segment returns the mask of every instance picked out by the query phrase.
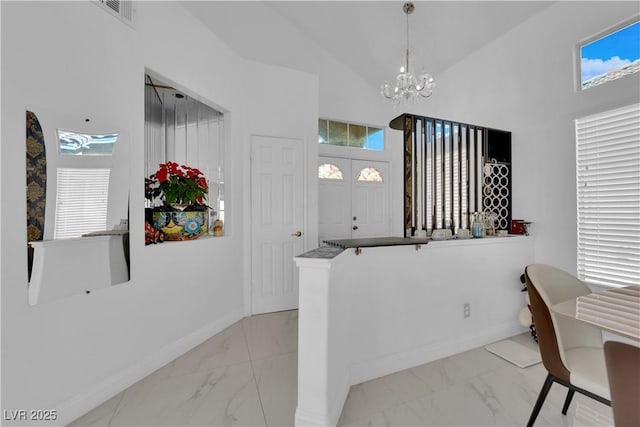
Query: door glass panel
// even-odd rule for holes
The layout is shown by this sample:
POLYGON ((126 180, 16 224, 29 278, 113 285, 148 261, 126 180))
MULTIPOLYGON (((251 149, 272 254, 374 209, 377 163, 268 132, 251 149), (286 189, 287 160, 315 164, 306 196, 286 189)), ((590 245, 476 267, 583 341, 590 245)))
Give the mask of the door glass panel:
POLYGON ((372 167, 368 167, 362 169, 357 176, 356 181, 376 182, 383 182, 383 179, 380 173, 376 168, 372 167))
POLYGON ((342 171, 335 165, 330 163, 326 163, 318 166, 318 179, 325 179, 342 180, 343 176, 342 171))

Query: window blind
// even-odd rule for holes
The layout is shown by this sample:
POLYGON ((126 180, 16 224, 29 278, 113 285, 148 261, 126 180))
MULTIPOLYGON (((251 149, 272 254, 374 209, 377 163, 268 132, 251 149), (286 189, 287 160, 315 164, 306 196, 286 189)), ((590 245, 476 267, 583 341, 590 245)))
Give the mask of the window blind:
POLYGON ((577 197, 578 271, 579 278, 589 283, 616 287, 638 285, 640 278, 640 103, 576 120, 577 197))
POLYGON ((78 237, 90 232, 106 230, 110 169, 57 168, 57 188, 54 239, 78 237))

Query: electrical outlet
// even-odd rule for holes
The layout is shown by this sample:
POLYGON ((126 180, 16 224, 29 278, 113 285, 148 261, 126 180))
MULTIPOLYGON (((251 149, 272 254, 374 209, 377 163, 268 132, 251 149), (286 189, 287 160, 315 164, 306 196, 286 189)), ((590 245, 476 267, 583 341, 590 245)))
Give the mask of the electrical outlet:
POLYGON ((470 303, 466 303, 465 302, 463 311, 464 315, 464 318, 469 318, 470 316, 470 303))

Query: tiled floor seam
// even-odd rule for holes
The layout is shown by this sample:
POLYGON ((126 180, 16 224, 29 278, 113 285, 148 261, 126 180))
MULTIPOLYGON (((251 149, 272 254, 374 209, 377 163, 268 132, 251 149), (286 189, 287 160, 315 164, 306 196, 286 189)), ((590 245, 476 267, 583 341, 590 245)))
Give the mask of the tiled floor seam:
POLYGON ((254 362, 250 348, 248 344, 248 341, 244 323, 242 320, 241 324, 244 341, 249 357, 249 363, 250 363, 253 380, 258 395, 258 399, 260 403, 260 407, 262 414, 264 422, 265 427, 267 426, 267 421, 263 403, 262 401, 262 397, 260 394, 260 390, 258 386, 258 382, 254 366, 254 362))
POLYGON ((118 402, 110 416, 108 421, 107 423, 107 427, 111 426, 114 419, 118 413, 123 401, 125 396, 126 390, 125 390, 119 393, 120 397, 118 400, 118 402))

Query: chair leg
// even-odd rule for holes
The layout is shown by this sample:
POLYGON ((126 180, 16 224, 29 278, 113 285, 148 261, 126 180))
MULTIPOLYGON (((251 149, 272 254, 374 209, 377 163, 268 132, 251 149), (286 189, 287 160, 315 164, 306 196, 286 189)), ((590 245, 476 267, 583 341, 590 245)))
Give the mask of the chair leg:
POLYGON ((569 388, 567 394, 564 405, 562 410, 562 414, 565 416, 572 400, 573 396, 575 392, 572 388, 569 388))
POLYGON ((547 395, 554 381, 554 377, 550 374, 548 374, 543 385, 533 409, 526 427, 532 427, 544 402, 547 395))

